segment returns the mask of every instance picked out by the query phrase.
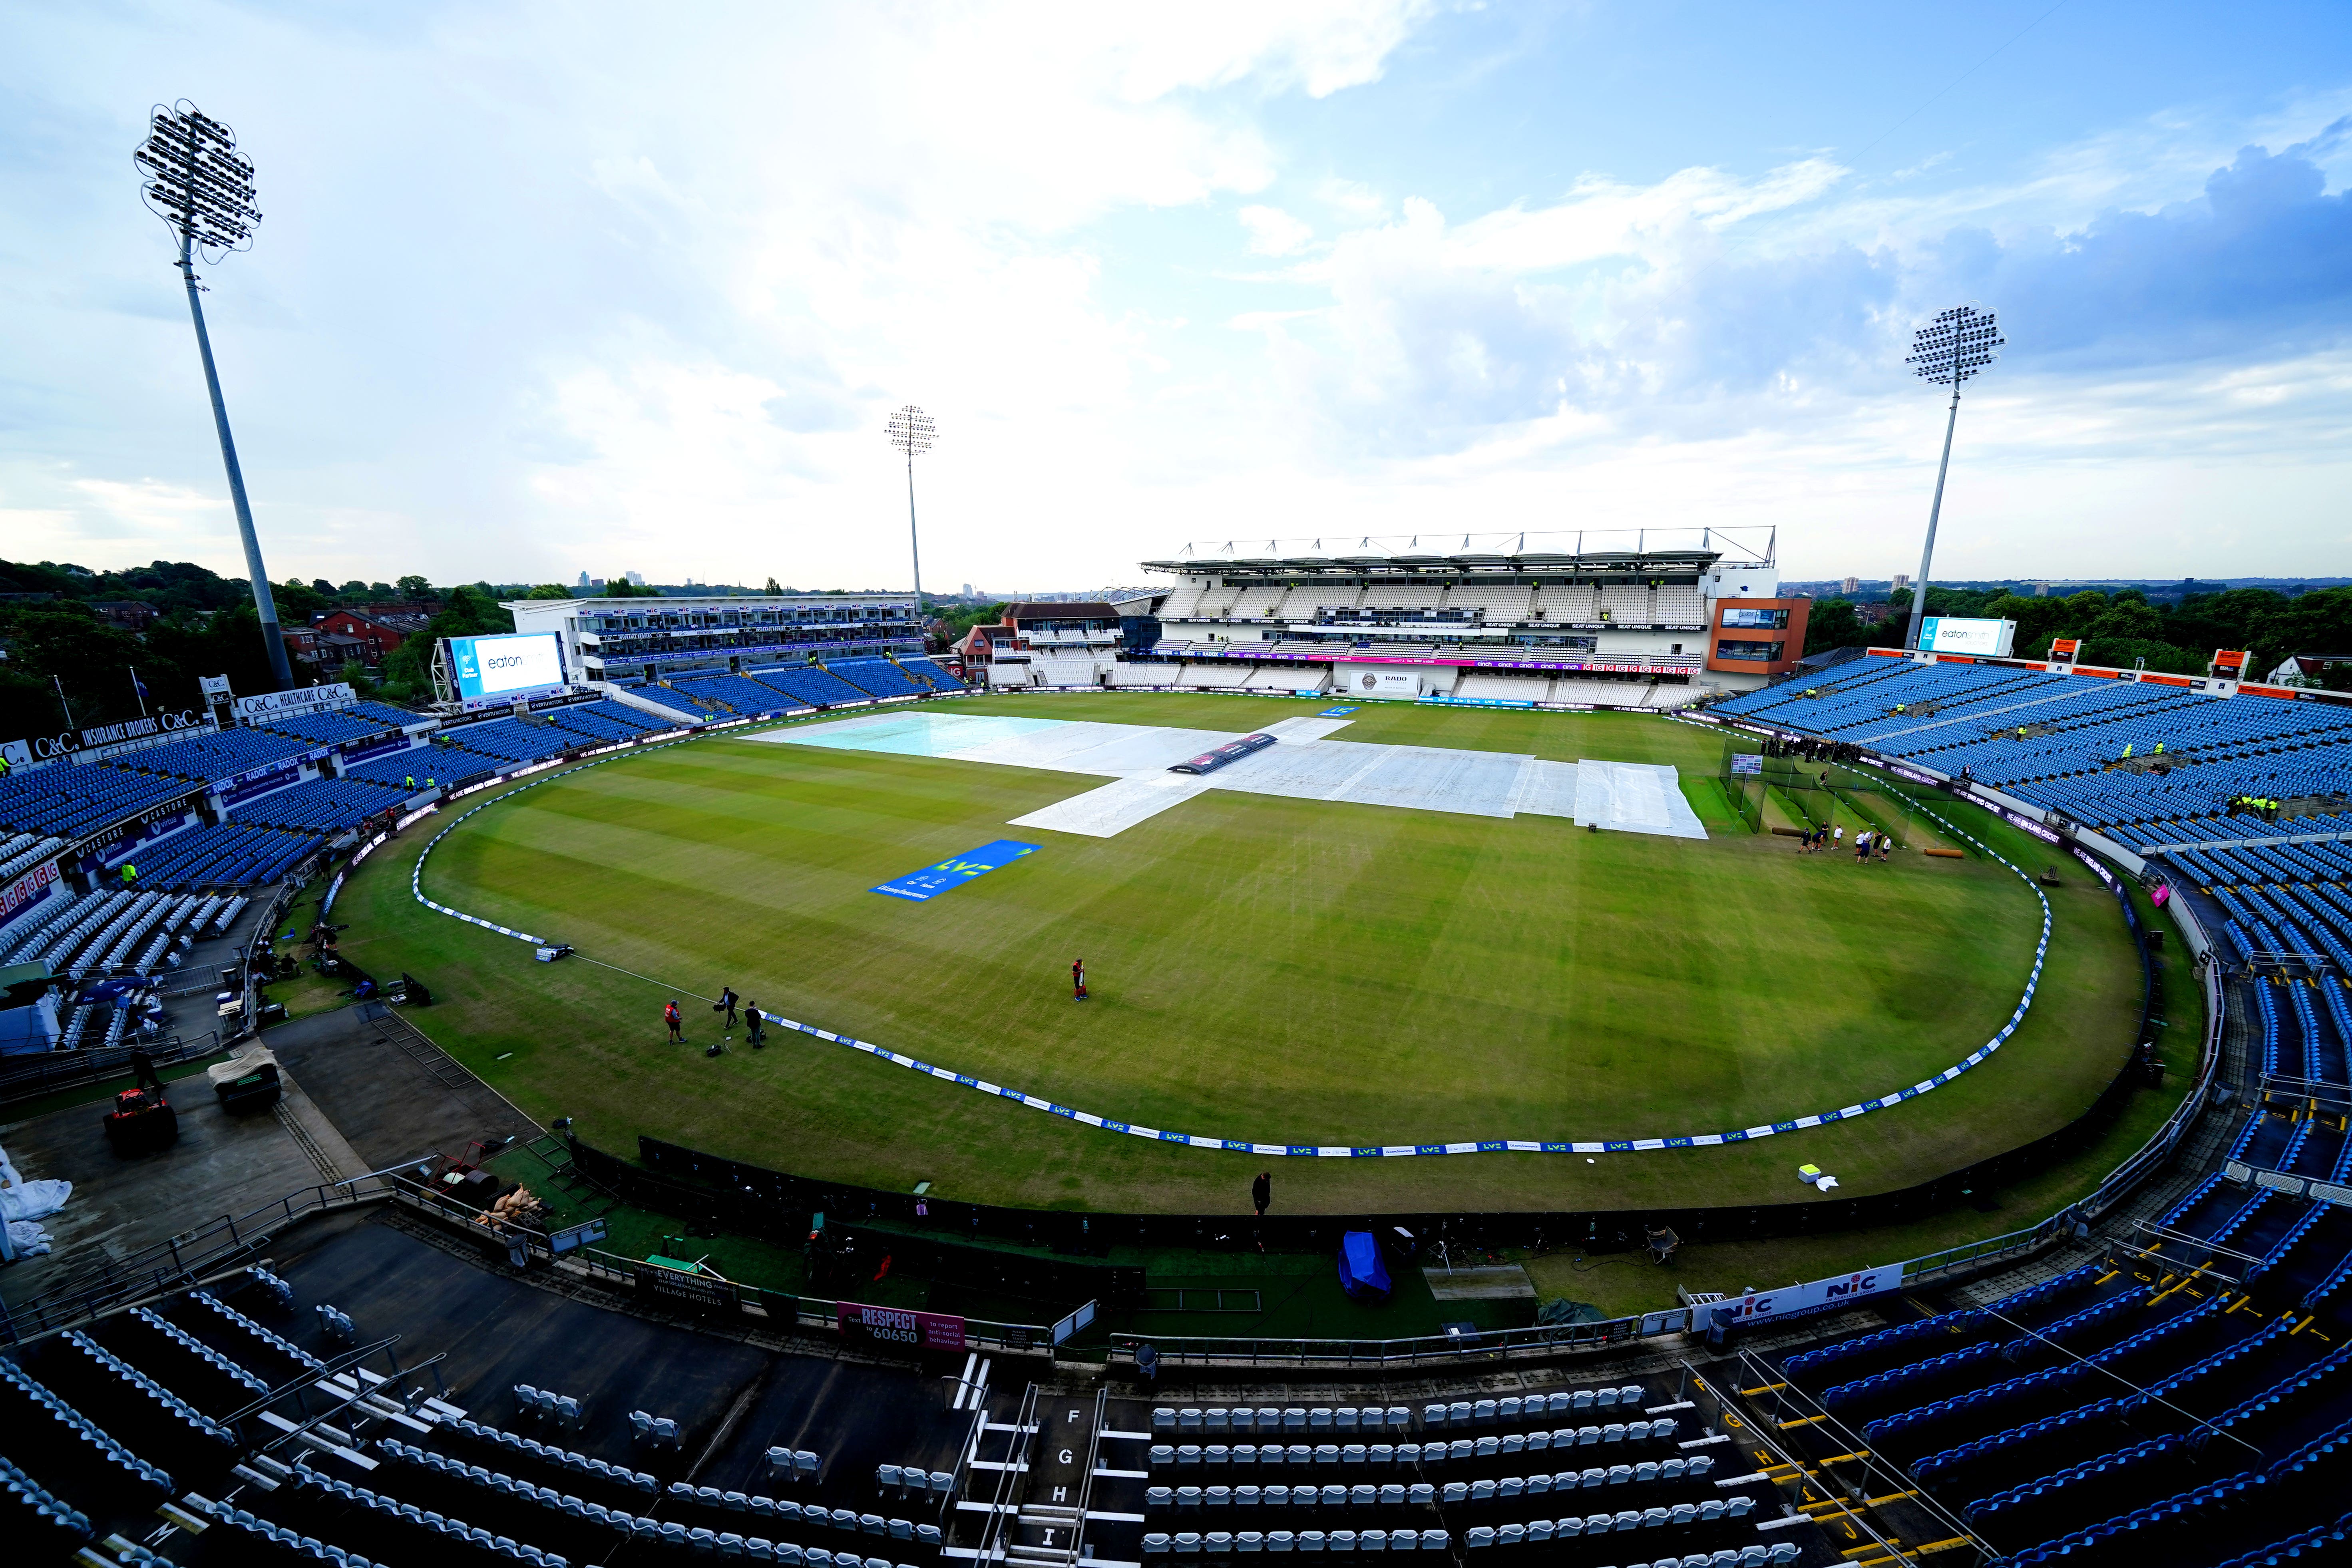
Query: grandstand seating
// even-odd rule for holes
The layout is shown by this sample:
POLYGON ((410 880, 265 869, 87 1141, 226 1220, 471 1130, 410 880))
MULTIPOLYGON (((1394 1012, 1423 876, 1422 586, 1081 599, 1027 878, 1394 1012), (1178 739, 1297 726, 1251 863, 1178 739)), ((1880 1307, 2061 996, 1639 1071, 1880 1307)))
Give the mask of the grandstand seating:
POLYGON ((295 757, 317 748, 315 742, 262 730, 245 729, 194 737, 128 753, 113 759, 113 765, 146 773, 171 774, 196 782, 216 781, 295 757))
POLYGON ((774 666, 745 670, 746 675, 782 693, 797 703, 822 707, 866 701, 870 694, 814 666, 774 666))
POLYGON ((922 695, 931 689, 912 679, 896 664, 886 658, 855 658, 832 661, 826 668, 829 673, 858 688, 863 693, 878 698, 922 695))
POLYGON ((917 682, 932 690, 942 692, 961 691, 971 689, 936 662, 927 658, 901 658, 897 662, 899 668, 917 682))
POLYGON ((671 727, 643 710, 606 698, 595 701, 547 710, 542 716, 554 725, 599 742, 624 742, 671 727))
POLYGON ((552 725, 509 718, 479 722, 443 730, 439 735, 448 742, 442 750, 458 749, 507 764, 519 765, 545 759, 579 747, 583 742, 576 732, 552 725))
POLYGON ((16 772, 0 780, 0 829, 76 840, 125 817, 187 792, 192 787, 185 778, 160 777, 103 763, 62 765, 16 772))
POLYGON ((425 721, 423 716, 369 702, 345 709, 276 719, 259 727, 317 745, 340 744, 382 735, 425 721))
POLYGON ((399 786, 350 778, 309 780, 232 807, 231 816, 238 823, 265 825, 287 829, 330 832, 352 826, 401 804, 408 793, 399 786))
POLYGON ((793 704, 772 688, 738 675, 717 673, 703 675, 682 675, 671 678, 666 689, 712 717, 734 715, 751 716, 777 710, 793 704))
POLYGON ((1831 679, 1809 685, 1802 679, 1742 695, 1721 705, 1725 711, 1958 773, 2109 831, 2136 845, 2352 830, 2352 813, 2306 817, 2292 825, 2225 815, 2228 799, 2246 794, 2282 799, 2342 791, 2352 775, 2352 707, 2248 697, 2222 698, 2174 686, 2114 680, 1990 665, 1924 664, 1885 658, 1843 667, 1831 679), (2116 770, 2128 746, 2135 759, 2150 758, 2158 743, 2181 763, 2164 773, 2116 770))
POLYGON ((451 774, 442 763, 446 754, 444 749, 425 745, 383 754, 360 762, 341 763, 341 777, 379 784, 405 787, 405 781, 413 775, 422 788, 425 778, 431 777, 446 784, 451 774))

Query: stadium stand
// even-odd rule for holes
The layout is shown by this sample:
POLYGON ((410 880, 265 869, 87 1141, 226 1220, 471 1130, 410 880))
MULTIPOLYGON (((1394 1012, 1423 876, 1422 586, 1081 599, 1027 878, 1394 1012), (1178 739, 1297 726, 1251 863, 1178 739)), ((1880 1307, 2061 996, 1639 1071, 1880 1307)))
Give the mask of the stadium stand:
POLYGON ((667 729, 666 725, 643 710, 604 698, 595 701, 548 710, 542 714, 551 723, 597 742, 627 741, 667 729))
POLYGON ((442 730, 438 738, 447 742, 441 750, 460 749, 499 763, 520 764, 537 761, 576 748, 581 742, 577 733, 551 724, 509 718, 442 730))
POLYGON ((428 776, 445 784, 452 775, 446 748, 426 745, 341 764, 341 777, 383 785, 405 787, 405 780, 412 776, 417 780, 420 790, 428 776))
POLYGON ((855 658, 832 661, 826 668, 829 673, 858 689, 863 693, 877 698, 898 697, 924 694, 931 689, 914 680, 896 664, 886 658, 855 658))
POLYGON ((152 747, 120 756, 110 764, 146 773, 171 774, 196 782, 211 782, 299 756, 316 748, 316 743, 261 730, 231 730, 152 747))
MULTIPOLYGON (((2248 697, 2225 698, 2175 687, 1983 665, 1925 664, 1884 658, 1842 668, 1837 678, 1812 686, 1794 681, 1728 700, 1717 710, 1959 774, 2114 833, 2126 843, 2151 846, 2193 838, 2261 837, 2284 826, 2227 814, 2230 800, 2245 795, 2286 799, 2343 792, 2352 775, 2352 707, 2248 697)), ((2299 819, 2300 833, 2352 832, 2352 810, 2299 819)))
POLYGON ((171 889, 249 886, 273 882, 328 841, 323 832, 298 833, 245 821, 200 826, 164 838, 141 855, 140 886, 171 889))
POLYGON ((752 715, 777 710, 792 704, 771 687, 738 675, 677 676, 665 684, 665 689, 711 715, 752 715))
POLYGON ((774 666, 745 670, 746 675, 799 702, 812 706, 825 707, 869 700, 869 694, 814 666, 774 666))
POLYGON ((902 658, 897 660, 898 668, 916 682, 931 690, 942 692, 966 691, 971 689, 932 660, 926 658, 902 658))
POLYGON ((188 780, 136 773, 104 763, 74 766, 58 766, 16 773, 0 780, 0 827, 13 832, 73 839, 83 837, 125 817, 189 791, 188 780))
POLYGON ((396 806, 406 797, 406 792, 398 786, 351 778, 310 780, 238 805, 230 811, 234 821, 298 830, 330 832, 356 826, 369 817, 396 806))
POLYGON ((427 721, 427 716, 404 711, 379 704, 363 702, 341 710, 275 719, 260 728, 308 742, 311 745, 339 744, 373 738, 427 721))

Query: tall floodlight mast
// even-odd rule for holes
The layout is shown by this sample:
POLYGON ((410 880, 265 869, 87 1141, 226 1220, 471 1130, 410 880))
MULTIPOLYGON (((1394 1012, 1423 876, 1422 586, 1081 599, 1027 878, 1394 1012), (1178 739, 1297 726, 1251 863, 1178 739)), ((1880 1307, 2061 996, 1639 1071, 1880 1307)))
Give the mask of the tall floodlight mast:
POLYGON ((213 265, 230 252, 247 249, 261 216, 257 209, 253 163, 236 152, 231 129, 184 101, 152 109, 149 138, 133 153, 145 204, 170 226, 178 242, 177 268, 183 274, 267 653, 278 689, 291 689, 293 682, 270 587, 260 552, 200 301, 201 288, 194 265, 197 257, 213 265))
POLYGON ((907 465, 909 508, 910 552, 912 563, 918 635, 921 637, 922 605, 919 574, 919 546, 916 522, 915 492, 912 464, 915 458, 930 450, 937 437, 936 425, 921 407, 909 404, 892 412, 885 429, 888 444, 904 454, 907 465))
POLYGON ((1932 560, 1962 384, 1991 364, 2006 341, 1999 335, 1994 313, 1965 304, 1941 312, 1916 331, 1912 352, 1906 359, 1918 377, 1931 384, 1952 386, 1947 432, 1918 575, 1916 581, 1906 647, 1916 649, 1919 645, 1932 560))

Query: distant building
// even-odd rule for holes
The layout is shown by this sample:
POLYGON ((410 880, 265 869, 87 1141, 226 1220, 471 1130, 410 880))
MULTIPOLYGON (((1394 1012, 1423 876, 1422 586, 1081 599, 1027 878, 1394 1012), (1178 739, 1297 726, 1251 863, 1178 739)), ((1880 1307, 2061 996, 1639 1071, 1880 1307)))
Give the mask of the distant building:
POLYGON ((332 611, 320 617, 313 628, 325 637, 346 639, 338 651, 371 666, 380 665, 384 658, 410 637, 425 632, 438 606, 373 605, 332 611))
POLYGON ((625 574, 628 582, 635 585, 645 585, 646 580, 642 573, 635 571, 628 571, 625 574))
POLYGON ((1908 588, 1911 581, 1907 574, 1895 574, 1891 581, 1891 590, 1901 590, 1908 588))
POLYGON ((1858 592, 1860 587, 1860 579, 1848 575, 1841 580, 1841 592, 1850 595, 1858 592))
POLYGON ((1064 600, 1008 604, 999 624, 974 626, 955 648, 972 684, 993 686, 1089 686, 1108 683, 1122 633, 1120 611, 1108 603, 1064 600))
POLYGON ((136 601, 91 602, 90 607, 110 627, 134 632, 142 631, 158 617, 158 613, 153 606, 136 601))
POLYGON ((593 581, 587 572, 583 571, 579 575, 575 586, 580 589, 587 589, 600 584, 596 582, 593 581))

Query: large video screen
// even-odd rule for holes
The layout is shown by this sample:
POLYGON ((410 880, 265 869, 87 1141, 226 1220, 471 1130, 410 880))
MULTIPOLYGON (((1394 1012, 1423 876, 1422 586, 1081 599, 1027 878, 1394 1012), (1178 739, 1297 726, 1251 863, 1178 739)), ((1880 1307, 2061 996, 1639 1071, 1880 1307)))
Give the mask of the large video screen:
POLYGON ((1919 647, 1922 650, 1994 658, 2009 657, 2016 625, 2012 620, 1927 616, 1922 621, 1919 647))
POLYGON ((449 639, 451 668, 461 701, 477 701, 559 687, 564 684, 558 633, 544 633, 449 639))

